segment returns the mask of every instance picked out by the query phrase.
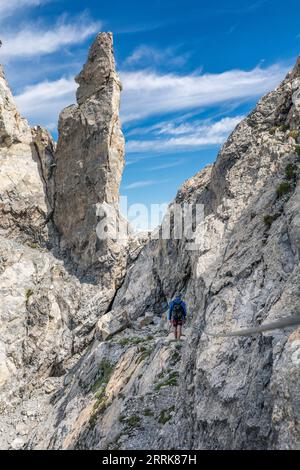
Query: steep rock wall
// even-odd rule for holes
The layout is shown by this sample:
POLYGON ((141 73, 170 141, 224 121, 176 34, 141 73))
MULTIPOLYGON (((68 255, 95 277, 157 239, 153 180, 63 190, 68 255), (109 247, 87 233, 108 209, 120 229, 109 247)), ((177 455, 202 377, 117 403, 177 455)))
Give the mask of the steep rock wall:
MULTIPOLYGON (((202 171, 183 186, 176 198, 177 203, 191 202, 205 204, 205 219, 197 228, 195 241, 199 249, 189 252, 186 240, 153 240, 146 245, 130 270, 112 305, 112 312, 124 311, 132 321, 125 331, 115 334, 107 343, 96 337, 92 349, 72 376, 72 384, 59 401, 61 407, 77 409, 75 421, 65 415, 54 434, 49 447, 65 448, 262 449, 298 449, 300 440, 298 391, 300 382, 299 369, 299 328, 290 328, 243 338, 214 338, 206 335, 204 329, 220 332, 256 325, 299 312, 299 233, 299 127, 300 119, 298 106, 299 68, 298 64, 277 89, 260 100, 254 111, 237 127, 223 147, 214 165, 202 171), (187 302, 190 318, 184 342, 176 347, 167 335, 164 322, 159 320, 168 300, 179 290, 187 302), (104 378, 103 359, 112 366, 111 376, 104 378), (152 325, 143 320, 151 311, 152 325)), ((39 441, 36 435, 31 445, 39 441)))

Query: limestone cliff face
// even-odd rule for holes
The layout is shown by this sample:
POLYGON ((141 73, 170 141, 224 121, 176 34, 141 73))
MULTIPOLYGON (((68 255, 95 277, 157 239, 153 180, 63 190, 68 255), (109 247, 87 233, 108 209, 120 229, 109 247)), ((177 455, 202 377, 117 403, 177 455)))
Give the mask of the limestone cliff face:
MULTIPOLYGON (((26 120, 22 118, 18 112, 4 75, 2 67, 0 73, 0 214, 0 227, 14 236, 19 236, 23 240, 31 243, 45 243, 48 238, 48 232, 44 225, 51 210, 46 189, 47 183, 43 175, 43 163, 37 150, 35 139, 26 120)), ((53 152, 53 142, 49 134, 47 138, 50 143, 49 152, 53 152)), ((45 147, 48 143, 45 146, 41 145, 41 153, 45 147)))
MULTIPOLYGON (((113 204, 117 209, 119 194, 119 189, 124 163, 124 139, 121 129, 119 117, 120 94, 121 84, 115 70, 112 36, 110 33, 100 33, 90 49, 88 59, 82 71, 76 78, 78 84, 77 97, 78 104, 69 107, 62 111, 59 120, 59 136, 55 160, 56 164, 55 173, 55 198, 54 221, 60 235, 60 245, 62 250, 69 250, 75 263, 84 269, 98 263, 103 271, 103 264, 107 261, 105 256, 108 251, 112 252, 112 256, 118 257, 118 247, 110 241, 99 240, 95 231, 100 218, 99 209, 103 203, 113 204)), ((113 269, 110 264, 107 269, 113 269)))
MULTIPOLYGON (((196 227, 193 243, 196 249, 190 251, 190 239, 149 240, 139 254, 140 245, 131 243, 117 254, 114 240, 99 248, 94 238, 97 203, 116 203, 123 157, 123 144, 118 117, 119 83, 115 76, 110 34, 100 34, 92 46, 87 63, 79 76, 78 105, 64 110, 60 119, 60 134, 55 163, 55 178, 52 172, 52 148, 44 132, 38 128, 27 134, 42 162, 42 179, 48 182, 46 196, 54 205, 54 221, 59 231, 61 250, 48 251, 40 246, 28 246, 25 228, 17 226, 20 215, 10 218, 10 230, 5 229, 0 236, 0 284, 2 292, 0 338, 0 448, 37 449, 298 449, 300 445, 299 409, 300 369, 300 329, 295 327, 247 337, 233 338, 207 336, 204 330, 220 332, 262 324, 300 312, 300 215, 300 72, 299 61, 279 87, 260 100, 254 110, 237 127, 224 145, 215 162, 186 182, 179 191, 174 203, 204 204, 204 219, 196 227), (189 314, 184 340, 178 344, 171 340, 165 315, 168 302, 180 290, 187 303, 189 314), (69 267, 75 264, 83 270, 92 267, 98 271, 98 282, 83 279, 69 267), (105 266, 97 266, 99 251, 105 266)), ((20 142, 5 139, 3 154, 20 142)), ((15 109, 2 111, 6 123, 13 119, 15 109)), ((10 136, 20 132, 12 120, 10 136)), ((7 192, 15 205, 18 200, 13 192, 7 192)), ((7 217, 5 209, 1 215, 1 224, 7 217)), ((7 177, 0 185, 6 191, 7 177)))
POLYGON ((9 147, 14 143, 31 143, 30 129, 26 120, 21 117, 16 109, 13 98, 5 78, 4 71, 1 65, 0 72, 1 100, 0 136, 1 140, 1 145, 9 147))
MULTIPOLYGON (((145 247, 116 297, 113 309, 125 308, 136 318, 142 308, 140 285, 145 295, 152 290, 152 311, 157 309, 159 299, 170 299, 178 290, 183 293, 192 319, 175 368, 172 362, 172 351, 164 366, 152 375, 152 386, 147 385, 153 399, 146 402, 154 416, 145 418, 145 432, 137 428, 134 437, 116 439, 117 445, 166 448, 226 449, 299 448, 300 437, 298 392, 300 384, 299 363, 299 328, 283 330, 247 338, 215 338, 205 335, 204 330, 222 332, 263 323, 298 312, 300 307, 299 282, 300 228, 299 209, 300 205, 299 166, 299 81, 299 60, 294 69, 277 89, 260 100, 253 112, 236 128, 223 147, 214 165, 202 171, 183 186, 176 198, 177 202, 192 201, 205 204, 205 220, 197 226, 196 237, 197 251, 188 252, 185 242, 172 240, 149 244, 145 247), (158 435, 148 438, 148 424, 154 427, 162 412, 169 417, 158 435), (168 393, 175 394, 175 407, 167 400, 168 393), (156 403, 166 401, 159 410, 156 403)), ((132 407, 140 417, 144 410, 138 399, 131 398, 122 408, 124 428, 132 407)), ((104 432, 96 434, 101 425, 92 432, 85 432, 84 441, 105 445, 104 432)), ((163 352, 164 346, 156 346, 146 360, 145 373, 163 352)), ((138 380, 139 369, 134 385, 142 396, 145 392, 143 379, 138 380)), ((105 413, 98 423, 105 423, 105 413)))

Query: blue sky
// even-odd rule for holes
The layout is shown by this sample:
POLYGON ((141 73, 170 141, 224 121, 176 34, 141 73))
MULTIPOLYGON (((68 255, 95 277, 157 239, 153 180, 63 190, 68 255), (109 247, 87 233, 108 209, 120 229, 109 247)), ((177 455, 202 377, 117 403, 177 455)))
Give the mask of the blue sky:
POLYGON ((73 78, 80 70, 86 58, 88 48, 98 31, 112 31, 118 70, 123 83, 121 114, 126 142, 126 165, 120 194, 128 196, 128 203, 164 203, 170 201, 183 181, 214 160, 221 145, 235 126, 254 106, 259 97, 276 86, 294 63, 300 50, 300 2, 295 0, 248 0, 209 0, 171 0, 145 2, 129 0, 98 1, 46 0, 0 0, 0 37, 3 43, 0 53, 0 62, 5 65, 6 74, 22 113, 32 123, 47 126, 55 137, 59 110, 73 102, 76 88, 73 78))

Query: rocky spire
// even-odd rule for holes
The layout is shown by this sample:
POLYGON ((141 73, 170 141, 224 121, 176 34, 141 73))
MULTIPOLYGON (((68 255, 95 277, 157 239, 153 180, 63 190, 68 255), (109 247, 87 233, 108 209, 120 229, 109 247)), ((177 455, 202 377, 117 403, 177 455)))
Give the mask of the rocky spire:
POLYGON ((90 49, 87 61, 76 80, 79 85, 77 92, 77 105, 70 106, 63 110, 59 119, 59 136, 56 157, 55 183, 56 193, 54 216, 54 221, 60 235, 60 248, 70 251, 73 260, 81 267, 85 269, 98 262, 100 256, 107 253, 107 244, 99 241, 96 234, 96 227, 99 220, 97 216, 99 205, 105 203, 118 207, 119 189, 124 163, 124 139, 121 129, 119 114, 121 84, 116 73, 113 51, 113 39, 111 33, 99 33, 90 49))
POLYGON ((48 215, 51 209, 47 194, 48 177, 44 177, 43 170, 44 163, 43 159, 45 146, 53 142, 51 137, 47 134, 47 144, 41 144, 39 153, 36 144, 36 137, 25 118, 21 117, 16 107, 13 97, 6 80, 2 66, 0 64, 0 228, 7 231, 9 235, 31 243, 44 243, 48 238, 46 223, 48 215))
POLYGON ((107 85, 109 79, 114 78, 120 87, 119 80, 115 71, 115 63, 113 49, 113 40, 112 33, 99 33, 89 51, 87 62, 84 66, 82 71, 75 77, 75 81, 79 84, 76 95, 78 104, 82 104, 85 100, 89 98, 107 85))

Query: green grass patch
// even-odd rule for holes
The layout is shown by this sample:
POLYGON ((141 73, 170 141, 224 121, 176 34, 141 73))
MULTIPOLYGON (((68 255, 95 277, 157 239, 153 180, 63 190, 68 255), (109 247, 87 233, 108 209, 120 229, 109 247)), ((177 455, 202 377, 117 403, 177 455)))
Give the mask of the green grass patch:
POLYGON ((137 415, 131 415, 126 421, 126 425, 130 427, 131 428, 135 428, 140 427, 140 422, 141 420, 139 416, 137 415))
POLYGON ((275 134, 277 130, 283 132, 287 132, 285 131, 289 130, 289 125, 287 124, 283 124, 279 125, 275 125, 269 129, 269 133, 272 135, 274 135, 275 134))
POLYGON ((127 337, 129 338, 124 338, 119 341, 118 344, 120 344, 122 346, 133 345, 137 345, 145 341, 145 339, 137 337, 127 337))
POLYGON ((91 428, 94 428, 96 424, 97 420, 98 417, 96 413, 93 413, 90 418, 89 420, 89 424, 91 428))
POLYGON ((103 394, 99 396, 93 407, 93 410, 98 412, 105 408, 106 406, 107 399, 104 392, 103 394))
POLYGON ((168 375, 168 377, 163 381, 162 381, 155 385, 155 390, 158 391, 162 388, 164 387, 171 386, 177 386, 178 384, 177 380, 178 378, 178 372, 173 372, 168 375))
POLYGON ((296 175, 297 166, 294 164, 291 163, 287 165, 285 169, 285 175, 288 180, 292 180, 295 179, 296 175))
POLYGON ((300 145, 296 145, 295 148, 295 152, 298 156, 300 159, 300 145))
POLYGON ((30 248, 35 249, 39 248, 39 244, 37 242, 29 241, 28 240, 27 244, 30 248))
POLYGON ((125 429, 123 432, 123 434, 131 431, 135 429, 140 428, 141 424, 141 419, 138 415, 134 415, 127 417, 123 415, 122 415, 119 417, 119 421, 125 425, 125 429))
POLYGON ((160 372, 157 377, 159 378, 157 379, 160 379, 164 377, 165 373, 164 369, 163 371, 160 372))
POLYGON ((277 187, 276 194, 277 192, 277 197, 280 198, 284 196, 285 195, 290 192, 291 188, 291 186, 289 182, 288 181, 284 181, 280 183, 281 184, 277 187))
POLYGON ((144 416, 154 416, 154 415, 153 411, 149 408, 146 408, 143 412, 144 416))
POLYGON ((34 293, 32 289, 27 289, 25 292, 26 301, 27 303, 29 299, 33 294, 34 293))
POLYGON ((293 139, 297 140, 299 136, 299 131, 297 130, 291 130, 288 135, 288 137, 292 137, 293 139))
POLYGON ((173 354, 171 359, 171 363, 173 366, 178 362, 180 361, 181 357, 181 355, 179 351, 177 350, 175 350, 173 354))
POLYGON ((137 364, 138 364, 145 360, 150 356, 153 351, 153 348, 143 348, 143 350, 142 350, 137 358, 137 364))
POLYGON ((93 411, 90 417, 89 422, 90 427, 93 428, 95 427, 98 417, 107 409, 108 405, 108 401, 106 396, 105 395, 105 391, 101 396, 99 396, 93 407, 93 411))
POLYGON ((145 342, 153 340, 155 338, 151 335, 149 335, 145 338, 141 337, 129 337, 121 339, 118 343, 119 344, 122 346, 129 346, 138 345, 145 342))
POLYGON ((95 398, 99 399, 102 398, 105 393, 105 387, 106 389, 105 385, 102 389, 101 387, 100 390, 98 390, 95 394, 95 398))
POLYGON ((158 422, 163 425, 170 420, 172 416, 171 413, 176 408, 173 406, 167 409, 162 410, 160 414, 158 422))
POLYGON ((289 125, 287 124, 283 124, 279 126, 278 125, 278 129, 283 132, 287 132, 285 131, 289 130, 289 125))
POLYGON ((99 366, 100 370, 100 375, 94 384, 92 388, 93 392, 97 391, 102 386, 107 384, 111 376, 115 366, 106 359, 104 359, 100 364, 99 366))
POLYGON ((265 215, 264 218, 264 222, 268 229, 272 226, 273 222, 280 216, 280 213, 277 213, 273 215, 265 215))

